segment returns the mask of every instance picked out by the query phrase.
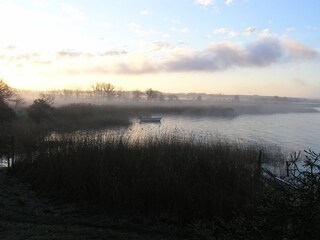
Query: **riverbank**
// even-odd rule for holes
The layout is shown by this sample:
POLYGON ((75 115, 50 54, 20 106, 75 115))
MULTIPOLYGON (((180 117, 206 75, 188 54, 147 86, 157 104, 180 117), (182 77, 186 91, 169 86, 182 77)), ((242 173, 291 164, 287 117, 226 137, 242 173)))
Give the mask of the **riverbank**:
POLYGON ((86 212, 71 204, 66 204, 37 195, 28 184, 22 183, 12 176, 8 174, 6 168, 0 168, 0 240, 28 240, 53 239, 66 240, 77 239, 81 240, 88 239, 182 239, 188 239, 187 233, 179 232, 163 225, 146 220, 144 222, 140 219, 137 223, 135 219, 121 219, 104 215, 86 212))

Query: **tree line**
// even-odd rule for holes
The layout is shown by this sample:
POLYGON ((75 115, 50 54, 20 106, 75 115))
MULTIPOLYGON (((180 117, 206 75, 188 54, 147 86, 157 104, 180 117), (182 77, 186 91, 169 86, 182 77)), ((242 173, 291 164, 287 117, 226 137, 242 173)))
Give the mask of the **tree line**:
POLYGON ((50 94, 61 97, 69 97, 86 98, 90 98, 103 99, 111 101, 111 100, 126 101, 133 101, 137 102, 144 101, 163 101, 167 100, 172 101, 178 101, 179 99, 178 95, 174 94, 167 94, 160 91, 149 88, 145 91, 138 90, 138 89, 132 91, 128 91, 121 89, 123 88, 118 88, 112 84, 104 82, 98 82, 89 86, 89 90, 71 89, 66 89, 54 91, 50 91, 50 94))

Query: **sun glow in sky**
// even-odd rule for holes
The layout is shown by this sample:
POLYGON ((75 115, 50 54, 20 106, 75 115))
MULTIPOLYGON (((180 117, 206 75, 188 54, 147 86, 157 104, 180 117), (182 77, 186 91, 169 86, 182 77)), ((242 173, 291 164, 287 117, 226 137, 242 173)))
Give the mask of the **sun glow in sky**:
POLYGON ((232 94, 248 94, 311 97, 319 98, 320 79, 320 0, 161 0, 65 0, 0 0, 0 77, 14 87, 24 89, 39 89, 87 88, 93 83, 102 81, 111 83, 120 88, 128 90, 151 88, 166 92, 198 92, 232 94))

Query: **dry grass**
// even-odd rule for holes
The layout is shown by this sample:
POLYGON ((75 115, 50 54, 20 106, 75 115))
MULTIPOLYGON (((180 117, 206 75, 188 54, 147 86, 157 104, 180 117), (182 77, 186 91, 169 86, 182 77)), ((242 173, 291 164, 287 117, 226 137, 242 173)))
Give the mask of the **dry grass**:
POLYGON ((101 138, 80 137, 75 134, 66 138, 40 142, 31 159, 18 162, 16 166, 16 174, 31 183, 37 191, 70 201, 91 206, 96 206, 109 212, 142 215, 159 216, 171 221, 190 221, 196 219, 209 219, 216 217, 227 219, 231 218, 234 211, 242 208, 248 201, 254 197, 259 188, 259 170, 258 165, 259 147, 251 145, 244 145, 219 141, 203 143, 188 138, 184 139, 171 135, 161 138, 150 138, 143 140, 132 140, 128 137, 110 135, 106 138, 101 138))

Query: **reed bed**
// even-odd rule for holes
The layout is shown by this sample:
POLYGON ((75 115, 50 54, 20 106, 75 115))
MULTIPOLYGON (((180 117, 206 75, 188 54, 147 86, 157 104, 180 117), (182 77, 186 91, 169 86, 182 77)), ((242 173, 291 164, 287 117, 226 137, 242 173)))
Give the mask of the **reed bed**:
POLYGON ((84 206, 98 208, 110 213, 121 214, 131 214, 145 216, 157 216, 170 221, 193 221, 197 219, 207 219, 220 218, 226 220, 231 219, 235 212, 243 208, 250 200, 254 198, 260 187, 260 174, 258 161, 260 149, 255 145, 225 142, 221 141, 203 142, 168 134, 161 137, 151 137, 144 139, 130 139, 130 136, 118 135, 87 137, 71 134, 66 137, 60 137, 53 139, 40 141, 31 159, 23 159, 16 163, 14 170, 17 176, 30 183, 39 192, 60 199, 80 204, 84 206))

